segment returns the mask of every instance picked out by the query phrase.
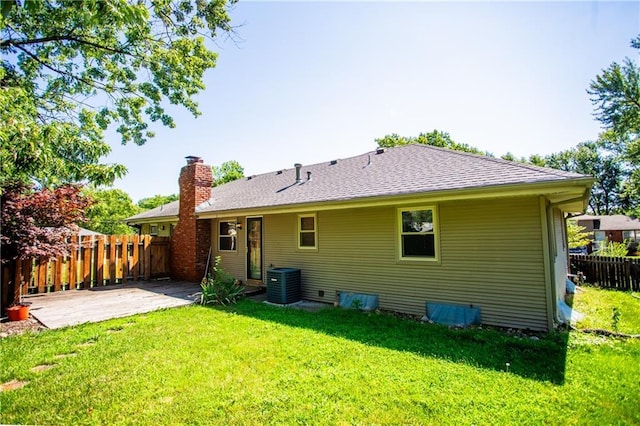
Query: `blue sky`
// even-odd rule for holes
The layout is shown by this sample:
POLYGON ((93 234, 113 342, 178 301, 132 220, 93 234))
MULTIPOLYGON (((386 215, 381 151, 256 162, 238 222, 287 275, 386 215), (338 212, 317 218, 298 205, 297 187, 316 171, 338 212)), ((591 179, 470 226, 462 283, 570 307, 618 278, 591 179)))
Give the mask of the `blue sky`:
POLYGON ((237 159, 249 175, 293 167, 293 163, 309 164, 357 155, 376 148, 374 139, 394 132, 407 137, 436 129, 449 132, 453 139, 499 156, 509 151, 517 156, 544 155, 570 148, 581 142, 596 139, 601 127, 593 118, 593 107, 586 92, 591 80, 612 62, 638 56, 628 43, 640 32, 640 5, 636 2, 454 2, 450 3, 430 2, 239 2, 231 12, 236 35, 211 45, 219 54, 217 67, 206 74, 206 90, 198 98, 202 115, 196 119, 181 109, 171 109, 178 126, 174 129, 153 126, 158 135, 144 146, 120 145, 116 134, 109 139, 114 151, 106 160, 123 164, 130 170, 125 178, 117 180, 114 186, 128 192, 134 201, 157 194, 178 193, 177 177, 187 155, 200 155, 210 166, 237 159))

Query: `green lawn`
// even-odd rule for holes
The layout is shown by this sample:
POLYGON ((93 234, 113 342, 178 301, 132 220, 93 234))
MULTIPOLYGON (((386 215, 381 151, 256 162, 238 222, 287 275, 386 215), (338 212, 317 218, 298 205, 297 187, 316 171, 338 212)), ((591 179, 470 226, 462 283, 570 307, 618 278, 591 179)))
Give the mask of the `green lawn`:
MULTIPOLYGON (((30 382, 24 388, 0 393, 0 423, 54 424, 462 424, 640 424, 640 339, 621 340, 580 333, 553 333, 533 339, 491 330, 457 330, 405 320, 384 314, 329 309, 315 313, 273 307, 244 300, 239 305, 223 309, 192 306, 89 325, 2 339, 0 350, 0 382, 16 379, 30 382), (34 372, 30 369, 41 364, 54 365, 46 371, 34 372)), ((621 318, 640 317, 640 300, 623 293, 612 300, 622 310, 619 331, 640 333, 637 320, 626 323, 621 318)), ((605 300, 610 293, 591 289, 576 296, 576 307, 584 296, 605 300)))
POLYGON ((578 293, 575 298, 574 309, 586 315, 585 319, 576 325, 580 328, 600 328, 614 331, 616 327, 618 332, 634 334, 640 334, 640 293, 633 297, 627 292, 601 290, 594 287, 584 286, 578 288, 578 293), (618 320, 614 322, 614 307, 619 311, 618 320))

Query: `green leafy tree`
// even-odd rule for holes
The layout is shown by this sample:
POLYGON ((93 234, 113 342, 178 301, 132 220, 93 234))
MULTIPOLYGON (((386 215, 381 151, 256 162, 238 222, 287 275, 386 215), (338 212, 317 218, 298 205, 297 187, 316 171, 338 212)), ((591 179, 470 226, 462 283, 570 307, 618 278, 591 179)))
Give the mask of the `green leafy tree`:
POLYGON ((2 120, 0 127, 2 182, 17 179, 24 181, 35 180, 45 186, 75 181, 86 181, 101 184, 108 183, 127 172, 124 167, 99 162, 110 150, 104 139, 104 131, 111 125, 115 125, 123 143, 142 144, 154 134, 148 127, 150 121, 174 128, 175 122, 165 109, 167 104, 181 105, 195 115, 200 114, 194 96, 204 89, 203 78, 205 72, 215 66, 217 55, 206 47, 205 41, 231 29, 228 10, 235 0, 138 0, 28 0, 24 1, 2 1, 2 15, 0 19, 0 112, 2 120))
POLYGON ((221 164, 220 166, 212 166, 213 180, 212 186, 215 187, 244 177, 244 169, 238 162, 234 160, 230 160, 221 164))
POLYGON ((544 158, 544 166, 560 170, 569 171, 574 171, 574 167, 572 163, 572 150, 560 151, 562 152, 554 153, 549 155, 544 158))
MULTIPOLYGON (((637 162, 640 158, 636 157, 640 152, 638 137, 640 136, 640 69, 634 61, 627 57, 622 64, 614 62, 591 82, 588 92, 591 96, 592 103, 596 106, 595 116, 607 129, 611 129, 620 136, 631 136, 626 147, 630 152, 637 162)), ((640 50, 640 35, 631 41, 631 46, 635 49, 640 50)))
POLYGON ((627 215, 634 217, 640 217, 640 171, 638 168, 634 168, 631 172, 626 182, 624 182, 621 197, 621 201, 624 207, 624 210, 627 215))
POLYGON ((105 189, 85 188, 84 193, 87 197, 93 201, 93 205, 86 212, 86 222, 83 226, 88 229, 98 232, 110 235, 133 234, 136 230, 126 225, 123 220, 142 211, 142 209, 134 204, 127 193, 118 189, 105 189))
MULTIPOLYGON (((91 132, 86 123, 75 125, 62 121, 44 121, 40 119, 36 103, 22 87, 0 87, 0 187, 4 188, 12 182, 19 181, 26 183, 35 182, 42 187, 53 187, 71 182, 90 181, 100 184, 110 182, 126 173, 126 168, 120 165, 100 164, 100 158, 112 151, 108 144, 102 140, 90 141, 81 134, 91 132)), ((5 71, 0 68, 0 86, 7 82, 3 77, 5 71)))
POLYGON ((543 156, 536 154, 532 154, 527 161, 530 164, 537 165, 535 166, 545 167, 546 163, 545 159, 543 156))
POLYGON ((144 198, 138 201, 137 206, 142 209, 147 210, 152 209, 159 206, 170 203, 174 201, 179 200, 179 194, 172 194, 170 195, 156 195, 152 197, 144 198))
POLYGON ((599 215, 607 215, 617 213, 621 213, 625 211, 624 193, 625 189, 624 185, 628 177, 628 171, 624 164, 616 153, 607 148, 608 144, 601 138, 594 142, 584 142, 571 149, 548 155, 544 159, 535 158, 539 166, 541 161, 544 166, 561 170, 593 176, 596 180, 592 188, 589 207, 592 212, 599 215))
POLYGON ((466 144, 460 144, 454 141, 447 132, 442 132, 434 129, 432 132, 426 133, 421 133, 416 137, 408 137, 400 136, 394 133, 374 140, 379 148, 386 148, 411 144, 422 144, 476 154, 485 155, 488 154, 466 144))
POLYGON ((604 149, 601 142, 586 142, 578 145, 572 152, 573 171, 580 173, 587 174, 596 177, 596 181, 592 187, 591 196, 589 203, 591 210, 598 215, 607 215, 622 212, 623 207, 621 203, 622 185, 626 175, 622 165, 617 156, 604 149))
POLYGON ((518 161, 516 157, 510 152, 507 152, 507 153, 501 156, 501 160, 502 159, 510 161, 518 161))
MULTIPOLYGON (((622 198, 626 213, 635 216, 640 216, 640 69, 637 62, 627 57, 621 64, 614 62, 591 82, 588 92, 595 107, 595 115, 607 131, 603 134, 610 144, 620 155, 622 160, 629 165, 629 176, 623 184, 624 188, 622 198)), ((640 35, 631 41, 631 47, 640 52, 640 35)))
POLYGON ((592 233, 586 232, 586 228, 577 224, 576 220, 570 220, 570 218, 567 222, 567 239, 569 248, 575 248, 587 246, 591 241, 591 237, 592 233))

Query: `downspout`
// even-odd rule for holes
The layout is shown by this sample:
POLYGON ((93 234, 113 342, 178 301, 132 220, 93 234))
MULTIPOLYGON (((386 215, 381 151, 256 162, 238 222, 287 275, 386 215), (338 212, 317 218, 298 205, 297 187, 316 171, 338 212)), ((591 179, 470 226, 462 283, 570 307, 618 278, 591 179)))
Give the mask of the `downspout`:
POLYGON ((549 214, 552 210, 545 196, 540 196, 540 212, 542 231, 542 239, 543 249, 546 254, 543 258, 544 266, 545 290, 547 302, 547 327, 550 332, 554 327, 554 320, 557 321, 556 295, 555 280, 555 273, 551 273, 554 265, 553 258, 553 254, 550 245, 553 235, 549 226, 550 221, 549 214))

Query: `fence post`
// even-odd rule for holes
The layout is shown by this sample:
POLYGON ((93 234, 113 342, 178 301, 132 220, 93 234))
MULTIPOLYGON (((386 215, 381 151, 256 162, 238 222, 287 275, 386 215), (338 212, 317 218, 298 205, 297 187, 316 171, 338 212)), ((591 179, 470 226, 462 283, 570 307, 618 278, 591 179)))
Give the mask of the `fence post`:
POLYGON ((53 266, 55 271, 53 275, 54 276, 53 289, 54 292, 60 291, 63 287, 62 282, 62 265, 64 257, 63 256, 59 256, 55 258, 53 266))
POLYGON ((132 262, 133 280, 136 281, 139 279, 139 270, 140 266, 139 261, 139 237, 137 234, 132 237, 132 262))
POLYGON ((13 301, 11 297, 14 293, 14 289, 10 287, 14 284, 13 276, 14 278, 13 268, 15 268, 15 261, 10 261, 6 263, 0 263, 0 267, 2 271, 0 278, 1 278, 1 288, 0 297, 1 295, 0 306, 2 311, 0 314, 4 314, 4 310, 11 305, 13 301))
POLYGON ((91 262, 92 256, 91 237, 85 236, 81 237, 82 255, 82 260, 83 282, 82 284, 84 289, 87 289, 91 287, 91 262))
POLYGON ((620 285, 623 290, 628 290, 627 279, 626 271, 625 266, 625 259, 623 258, 619 258, 617 262, 617 271, 618 281, 620 285))
POLYGON ((78 262, 78 236, 71 236, 71 242, 72 246, 70 255, 69 266, 69 274, 68 278, 69 284, 69 289, 77 289, 78 262))
POLYGON ((64 290, 71 290, 70 277, 71 251, 70 251, 69 255, 62 258, 61 287, 64 290))
POLYGON ((629 260, 625 259, 623 261, 623 272, 625 288, 626 290, 630 290, 632 289, 631 268, 631 263, 629 260))
POLYGON ((13 276, 10 276, 9 279, 12 280, 13 284, 11 299, 9 302, 10 304, 19 299, 22 284, 24 283, 24 279, 22 271, 23 267, 23 260, 18 259, 14 261, 14 272, 13 276))
POLYGON ((598 261, 599 257, 597 255, 595 258, 596 263, 594 264, 595 268, 595 273, 594 280, 595 278, 594 284, 598 283, 603 284, 602 279, 603 274, 602 267, 602 263, 598 261))
POLYGON ((37 268, 38 279, 37 283, 38 293, 43 293, 47 292, 47 284, 48 260, 43 257, 39 257, 37 260, 38 263, 37 268))
POLYGON ((127 282, 127 278, 129 274, 128 249, 128 239, 126 234, 121 236, 122 243, 121 247, 122 251, 121 253, 122 265, 122 282, 123 284, 127 282))
POLYGON ((117 250, 117 243, 116 236, 112 235, 109 238, 109 284, 115 284, 117 279, 116 273, 117 255, 116 256, 117 250))
POLYGON ((105 251, 105 237, 101 235, 96 237, 97 250, 96 261, 96 286, 104 286, 104 273, 105 251))
POLYGON ((144 279, 149 281, 151 274, 151 249, 150 245, 151 241, 151 236, 147 235, 143 235, 144 247, 144 279))
POLYGON ((34 266, 34 260, 31 258, 24 260, 22 260, 21 265, 21 276, 20 281, 17 281, 22 285, 26 285, 26 290, 23 289, 23 294, 27 294, 31 285, 32 278, 35 286, 37 284, 33 275, 35 267, 34 266))

